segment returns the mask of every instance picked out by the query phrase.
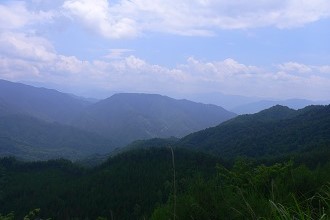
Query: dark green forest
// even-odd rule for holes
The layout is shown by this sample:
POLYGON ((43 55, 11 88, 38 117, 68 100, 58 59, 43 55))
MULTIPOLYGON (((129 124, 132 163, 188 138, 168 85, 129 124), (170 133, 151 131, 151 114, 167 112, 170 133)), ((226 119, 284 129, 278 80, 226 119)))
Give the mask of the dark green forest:
POLYGON ((261 161, 255 159, 239 158, 233 161, 227 161, 211 155, 179 148, 174 148, 174 168, 171 149, 167 147, 158 148, 143 148, 135 149, 116 155, 95 168, 85 168, 66 160, 53 160, 42 162, 21 162, 13 158, 3 158, 0 162, 0 213, 4 213, 0 219, 23 219, 31 210, 40 209, 38 216, 44 219, 48 218, 55 219, 327 219, 330 214, 330 162, 320 163, 317 159, 313 159, 309 166, 302 164, 297 164, 294 158, 284 162, 277 162, 273 160, 272 164, 266 165, 261 161))
POLYGON ((249 115, 242 115, 227 121, 215 127, 209 128, 189 135, 181 139, 176 146, 199 150, 228 158, 234 158, 238 156, 244 156, 256 158, 267 157, 265 158, 284 156, 294 154, 300 155, 307 154, 312 154, 316 151, 329 152, 330 138, 330 105, 326 106, 311 106, 298 110, 292 110, 287 107, 278 105, 255 114, 249 115))

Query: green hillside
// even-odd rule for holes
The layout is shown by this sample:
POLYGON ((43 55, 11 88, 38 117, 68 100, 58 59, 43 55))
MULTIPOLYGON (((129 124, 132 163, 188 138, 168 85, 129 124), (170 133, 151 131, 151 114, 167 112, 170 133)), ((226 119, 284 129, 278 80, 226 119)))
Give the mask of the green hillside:
POLYGON ((278 156, 284 155, 290 153, 299 153, 323 149, 325 152, 329 152, 330 140, 330 106, 310 106, 300 110, 294 110, 281 106, 276 106, 252 115, 242 115, 212 128, 206 129, 189 135, 183 138, 178 142, 177 146, 180 146, 204 151, 219 155, 225 158, 233 158, 239 156, 257 157, 278 156))

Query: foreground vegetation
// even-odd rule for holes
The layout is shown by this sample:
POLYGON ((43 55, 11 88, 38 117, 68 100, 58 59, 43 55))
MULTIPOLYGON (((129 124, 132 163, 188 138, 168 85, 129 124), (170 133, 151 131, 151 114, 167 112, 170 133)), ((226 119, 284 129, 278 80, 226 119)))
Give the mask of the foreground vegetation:
POLYGON ((297 164, 294 160, 283 162, 273 161, 267 166, 256 160, 238 159, 233 163, 224 161, 220 159, 209 155, 177 148, 174 152, 175 171, 173 167, 173 160, 170 148, 149 148, 132 150, 115 156, 96 168, 90 169, 85 169, 65 160, 23 163, 11 158, 0 159, 0 213, 14 213, 7 215, 1 215, 0 220, 23 219, 29 211, 40 207, 40 217, 44 219, 48 218, 57 219, 232 219, 328 219, 330 214, 330 162, 320 164, 317 160, 307 166, 302 163, 297 164))
MULTIPOLYGON (((202 178, 196 177, 183 192, 176 197, 176 210, 175 214, 177 219, 310 219, 328 219, 330 212, 330 189, 329 180, 330 164, 312 171, 303 165, 296 167, 290 162, 283 164, 278 163, 271 166, 266 166, 262 165, 254 166, 250 163, 243 160, 238 160, 231 169, 227 169, 220 165, 217 168, 217 174, 211 178, 206 180, 202 178)), ((153 213, 151 219, 174 219, 174 199, 170 198, 167 203, 158 207, 153 213)))

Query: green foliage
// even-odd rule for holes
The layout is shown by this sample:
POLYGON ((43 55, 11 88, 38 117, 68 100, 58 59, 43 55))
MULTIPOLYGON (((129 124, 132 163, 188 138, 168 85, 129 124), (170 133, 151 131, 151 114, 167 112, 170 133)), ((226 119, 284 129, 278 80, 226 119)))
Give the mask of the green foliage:
MULTIPOLYGON (((0 159, 0 166, 5 180, 2 185, 3 196, 0 200, 0 213, 6 213, 15 212, 15 219, 32 218, 36 216, 42 218, 46 216, 55 219, 165 219, 204 219, 309 219, 328 219, 330 212, 330 162, 322 165, 316 166, 312 169, 304 165, 296 165, 291 161, 274 163, 266 165, 259 162, 241 158, 236 160, 234 164, 228 165, 219 159, 209 155, 178 148, 174 148, 176 179, 176 189, 174 194, 173 187, 173 168, 171 150, 167 148, 136 149, 114 156, 101 165, 92 169, 81 168, 67 160, 55 160, 44 162, 23 163, 11 158, 0 159), (40 207, 42 212, 31 212, 29 216, 25 215, 36 207, 40 207)), ((2 216, 10 219, 12 215, 2 216)))
POLYGON ((1 165, 0 166, 0 199, 2 198, 3 194, 3 188, 6 181, 6 176, 4 167, 1 165))
POLYGON ((330 197, 330 189, 329 184, 322 186, 320 191, 313 196, 307 199, 302 201, 298 201, 294 195, 292 195, 293 203, 286 206, 282 205, 283 204, 277 203, 277 204, 272 201, 270 203, 272 210, 272 219, 285 220, 295 219, 306 220, 322 220, 329 219, 330 213, 330 203, 329 205, 330 197))
MULTIPOLYGON (((43 220, 40 217, 40 210, 39 208, 37 209, 31 210, 28 214, 24 216, 23 220, 43 220)), ((0 220, 12 220, 16 219, 14 213, 11 213, 9 214, 5 216, 4 216, 0 214, 0 220)), ((47 220, 51 220, 49 217, 47 220)))
POLYGON ((24 219, 22 220, 34 220, 40 217, 40 209, 35 209, 31 211, 24 217, 24 219))
POLYGON ((235 158, 238 156, 245 156, 259 159, 263 157, 267 159, 274 157, 293 155, 301 161, 307 157, 313 163, 324 155, 323 162, 326 162, 330 155, 329 147, 330 143, 330 105, 328 106, 310 106, 300 110, 295 111, 282 106, 277 106, 252 115, 242 115, 221 124, 219 126, 207 129, 194 133, 183 138, 177 143, 177 146, 196 149, 208 152, 227 158, 235 158), (315 157, 309 157, 309 154, 315 154, 315 157))
MULTIPOLYGON (((178 196, 177 201, 177 218, 180 219, 304 219, 327 219, 330 210, 328 189, 327 185, 322 187, 323 182, 318 185, 318 170, 310 170, 305 167, 294 167, 292 162, 283 163, 279 163, 269 166, 261 165, 255 166, 251 162, 240 159, 229 169, 220 165, 216 166, 218 171, 216 175, 209 179, 198 177, 194 178, 187 189, 178 196), (301 187, 308 178, 314 178, 316 184, 308 191, 301 191, 301 187), (298 175, 302 175, 301 179, 294 179, 298 175), (308 171, 304 174, 303 170, 308 171)), ((170 199, 166 204, 158 207, 152 214, 151 219, 172 219, 171 209, 172 205, 170 199)), ((326 181, 330 181, 330 175, 326 174, 326 181)), ((305 182, 308 186, 309 181, 305 182)))
MULTIPOLYGON (((7 213, 14 210, 18 219, 22 219, 28 211, 36 207, 41 207, 42 215, 49 216, 55 219, 68 219, 72 218, 83 219, 95 219, 100 216, 110 219, 139 219, 148 218, 156 206, 162 204, 168 200, 172 191, 172 179, 173 173, 171 151, 167 148, 152 148, 150 149, 138 149, 123 153, 109 159, 100 166, 92 169, 81 168, 66 160, 56 160, 45 162, 22 163, 12 158, 7 158, 0 160, 0 164, 7 169, 8 180, 4 187, 3 199, 0 199, 0 212, 7 213)), ((215 167, 220 160, 211 156, 181 149, 174 149, 176 161, 177 181, 177 187, 179 192, 183 190, 197 172, 201 173, 204 177, 214 175, 215 167)))
POLYGON ((12 213, 9 214, 4 216, 0 213, 0 220, 14 220, 14 214, 12 213))

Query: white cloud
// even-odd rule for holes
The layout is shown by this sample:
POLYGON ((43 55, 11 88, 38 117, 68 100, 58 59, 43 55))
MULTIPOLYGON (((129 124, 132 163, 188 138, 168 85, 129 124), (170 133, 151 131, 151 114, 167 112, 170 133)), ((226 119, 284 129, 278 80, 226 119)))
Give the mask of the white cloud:
POLYGON ((283 71, 289 72, 304 73, 308 73, 312 71, 312 68, 309 66, 295 62, 289 62, 282 64, 278 65, 279 69, 281 69, 283 71))
POLYGON ((31 62, 20 59, 19 59, 0 57, 0 78, 2 79, 6 79, 15 81, 25 79, 31 79, 35 80, 41 77, 38 65, 35 65, 31 62))
POLYGON ((246 77, 246 78, 259 73, 263 70, 255 66, 250 66, 239 63, 233 59, 229 58, 222 61, 204 62, 196 59, 192 57, 187 59, 187 64, 181 65, 179 68, 193 75, 200 80, 208 82, 226 82, 229 78, 233 79, 234 78, 246 77))
POLYGON ((328 65, 317 66, 313 65, 308 65, 300 63, 294 62, 288 62, 281 64, 277 65, 277 66, 279 70, 287 73, 296 74, 307 74, 307 76, 310 75, 318 75, 330 78, 330 66, 328 65))
POLYGON ((52 11, 45 11, 41 10, 31 11, 27 9, 27 6, 25 2, 21 1, 10 1, 6 4, 1 4, 0 2, 0 28, 3 29, 12 29, 10 30, 16 29, 23 28, 29 25, 38 24, 49 22, 53 21, 54 18, 56 13, 52 11))
POLYGON ((240 0, 231 1, 227 0, 119 0, 69 0, 49 1, 31 0, 29 1, 6 1, 0 4, 0 28, 5 29, 19 29, 51 22, 64 16, 73 19, 71 20, 82 25, 87 29, 106 38, 132 38, 143 35, 149 32, 158 32, 192 36, 206 36, 215 35, 218 30, 227 29, 247 29, 263 27, 292 28, 298 27, 323 19, 330 17, 330 1, 326 0, 289 0, 285 1, 271 0, 256 0, 252 1, 240 0))
POLYGON ((290 0, 286 1, 270 0, 256 0, 252 1, 238 0, 234 1, 224 0, 121 0, 116 2, 104 0, 66 0, 63 7, 70 16, 88 28, 105 37, 111 38, 135 37, 147 32, 164 32, 183 35, 213 35, 218 29, 243 29, 273 26, 279 28, 292 28, 301 26, 321 19, 330 17, 330 2, 327 0, 290 0))
POLYGON ((281 98, 298 97, 326 99, 330 93, 330 65, 321 66, 309 65, 292 61, 265 68, 241 63, 231 58, 215 61, 205 61, 191 57, 185 62, 173 68, 152 64, 145 60, 131 55, 131 49, 109 49, 107 55, 97 59, 86 61, 74 56, 69 56, 58 53, 50 41, 40 36, 35 29, 45 31, 37 25, 51 22, 64 15, 81 24, 86 28, 107 38, 137 37, 149 32, 163 32, 184 35, 214 35, 218 29, 243 29, 272 26, 279 28, 289 28, 298 27, 330 16, 330 1, 324 0, 290 0, 286 1, 270 0, 257 0, 253 1, 239 0, 232 1, 222 0, 122 0, 115 1, 99 0, 61 0, 57 1, 43 0, 30 0, 30 4, 23 1, 9 1, 0 4, 0 78, 14 80, 48 82, 69 87, 76 86, 83 88, 99 88, 116 91, 147 92, 169 94, 205 92, 222 92, 231 94, 263 96, 271 96, 281 98), (47 7, 54 3, 55 8, 47 7))
POLYGON ((70 12, 71 16, 84 24, 88 28, 106 37, 112 38, 129 37, 133 37, 137 35, 138 31, 136 28, 135 20, 128 17, 124 17, 119 14, 121 13, 112 14, 111 9, 107 0, 68 0, 63 4, 63 8, 70 12))
POLYGON ((56 57, 54 49, 50 42, 43 38, 36 36, 28 34, 11 32, 0 33, 0 50, 2 54, 8 57, 21 58, 21 59, 42 61, 44 62, 53 60, 56 57))
POLYGON ((327 65, 319 67, 318 68, 321 73, 330 74, 330 65, 327 65))
POLYGON ((36 36, 32 34, 25 34, 13 32, 5 32, 0 34, 0 78, 4 78, 14 80, 54 81, 58 83, 70 79, 76 79, 82 77, 86 77, 82 74, 85 69, 89 67, 89 62, 82 61, 73 56, 64 56, 57 53, 50 42, 44 38, 36 36))
POLYGON ((105 56, 104 57, 104 58, 111 59, 119 59, 123 58, 126 54, 133 52, 133 50, 129 49, 122 49, 116 48, 118 49, 109 49, 109 53, 105 56))
POLYGON ((130 55, 121 55, 127 50, 118 50, 118 57, 114 59, 105 59, 86 61, 74 56, 67 56, 60 54, 55 50, 50 42, 43 38, 32 34, 25 34, 7 31, 0 34, 0 78, 21 81, 28 81, 47 82, 68 87, 96 88, 114 91, 143 92, 169 94, 182 94, 204 92, 222 92, 230 94, 273 97, 280 98, 298 97, 320 99, 327 99, 330 92, 330 69, 328 65, 320 66, 310 65, 294 62, 288 62, 276 65, 271 70, 260 67, 241 63, 231 58, 218 61, 204 61, 191 57, 184 63, 173 68, 152 64, 140 58, 130 55))

